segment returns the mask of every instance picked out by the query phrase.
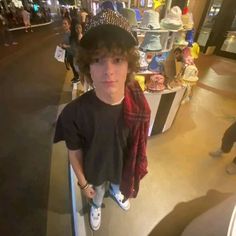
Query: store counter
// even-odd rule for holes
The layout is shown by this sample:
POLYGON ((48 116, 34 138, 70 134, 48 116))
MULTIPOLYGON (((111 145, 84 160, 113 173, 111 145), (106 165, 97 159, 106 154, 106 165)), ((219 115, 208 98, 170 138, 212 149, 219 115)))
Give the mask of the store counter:
POLYGON ((160 92, 155 93, 147 92, 145 90, 144 94, 146 98, 151 110, 151 114, 149 131, 148 136, 150 136, 164 132, 170 128, 174 120, 180 105, 186 88, 181 86, 169 90, 167 89, 160 92))

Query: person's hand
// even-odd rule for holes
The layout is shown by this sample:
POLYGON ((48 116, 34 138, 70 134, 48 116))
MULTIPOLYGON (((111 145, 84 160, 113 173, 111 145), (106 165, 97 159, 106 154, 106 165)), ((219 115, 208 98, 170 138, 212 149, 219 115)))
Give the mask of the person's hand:
POLYGON ((61 44, 61 47, 64 49, 70 48, 70 45, 64 44, 65 43, 61 44))
POLYGON ((94 198, 94 197, 96 193, 96 192, 92 186, 90 185, 89 184, 88 188, 87 188, 81 191, 83 192, 83 193, 86 197, 91 199, 94 198))
POLYGON ((62 43, 60 43, 59 46, 64 49, 66 48, 66 44, 62 43))

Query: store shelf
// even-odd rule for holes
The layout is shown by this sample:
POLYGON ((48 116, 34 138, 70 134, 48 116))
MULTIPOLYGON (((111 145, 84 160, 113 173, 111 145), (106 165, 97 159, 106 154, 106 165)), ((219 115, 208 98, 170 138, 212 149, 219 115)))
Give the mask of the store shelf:
POLYGON ((135 74, 141 75, 150 74, 154 74, 158 72, 148 71, 150 70, 146 70, 144 71, 140 71, 135 74))
POLYGON ((145 90, 144 95, 148 103, 151 110, 151 114, 149 130, 148 135, 150 136, 162 133, 168 130, 171 126, 176 116, 178 110, 181 104, 181 101, 184 95, 186 88, 186 87, 179 86, 177 87, 176 87, 171 90, 166 89, 162 91, 158 92, 150 92, 146 91, 145 90))
POLYGON ((161 33, 174 32, 187 31, 187 29, 182 28, 177 30, 171 29, 162 29, 164 28, 156 29, 152 29, 154 30, 150 29, 136 28, 132 28, 132 31, 139 32, 146 32, 144 33, 148 32, 161 33))
POLYGON ((160 33, 166 33, 170 32, 170 30, 162 29, 157 29, 153 30, 149 29, 133 28, 132 27, 132 31, 139 32, 143 32, 148 33, 146 32, 160 33))
POLYGON ((144 94, 166 94, 175 92, 179 90, 185 86, 177 86, 171 89, 166 89, 159 91, 154 92, 144 91, 144 94))

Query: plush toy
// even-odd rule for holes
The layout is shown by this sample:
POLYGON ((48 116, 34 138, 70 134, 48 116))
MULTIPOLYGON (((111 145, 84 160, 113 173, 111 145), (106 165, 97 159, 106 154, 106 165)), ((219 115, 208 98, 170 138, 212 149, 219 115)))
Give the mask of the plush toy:
POLYGON ((164 5, 165 5, 165 0, 153 0, 153 9, 155 10, 160 7, 164 5))

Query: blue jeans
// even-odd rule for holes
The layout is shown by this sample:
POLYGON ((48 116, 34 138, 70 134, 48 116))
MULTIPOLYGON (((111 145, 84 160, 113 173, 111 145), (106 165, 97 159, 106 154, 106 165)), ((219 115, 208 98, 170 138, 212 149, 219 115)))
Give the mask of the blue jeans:
MULTIPOLYGON (((96 194, 94 198, 93 197, 93 202, 97 207, 101 207, 101 205, 102 205, 105 192, 106 188, 106 182, 104 183, 103 184, 98 186, 94 186, 94 188, 96 192, 96 194)), ((120 193, 120 190, 119 185, 111 183, 110 182, 110 186, 115 194, 118 193, 120 193)))

